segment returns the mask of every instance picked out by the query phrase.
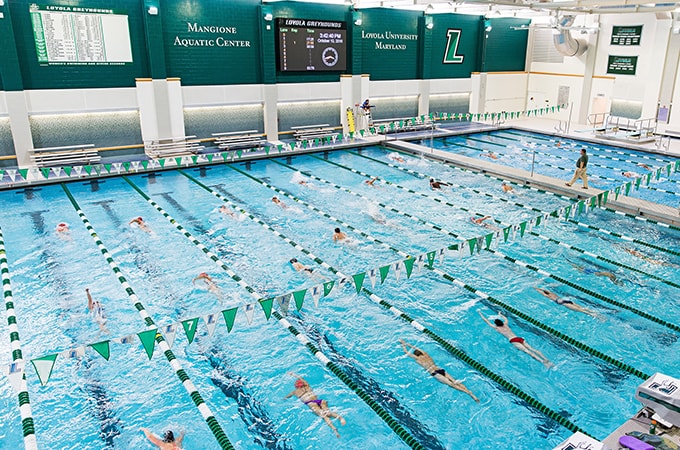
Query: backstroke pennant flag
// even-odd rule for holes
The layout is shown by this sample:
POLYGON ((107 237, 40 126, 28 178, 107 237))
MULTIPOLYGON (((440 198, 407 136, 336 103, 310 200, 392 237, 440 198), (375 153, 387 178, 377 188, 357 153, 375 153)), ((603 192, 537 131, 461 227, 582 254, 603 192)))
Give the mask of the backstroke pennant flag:
POLYGON ((388 274, 390 269, 390 265, 385 266, 379 268, 379 270, 381 279, 380 281, 382 285, 388 274))
POLYGON ((194 318, 192 319, 188 319, 181 322, 185 332, 188 339, 189 345, 193 342, 196 331, 197 325, 199 318, 194 318))
POLYGON ((155 346, 155 337, 158 332, 158 328, 148 330, 144 331, 137 334, 146 352, 150 361, 152 358, 155 346))
POLYGON ((226 324, 228 332, 232 330, 235 319, 236 314, 238 310, 238 307, 237 307, 226 310, 223 310, 222 313, 225 319, 226 324))
POLYGON ((309 291, 312 298, 314 302, 315 307, 318 307, 319 298, 321 297, 322 291, 322 285, 316 285, 312 287, 311 287, 309 291))
POLYGON ((60 353, 63 357, 68 358, 79 358, 84 356, 85 354, 85 348, 83 347, 76 347, 78 348, 74 348, 63 351, 60 353))
POLYGON ((6 368, 6 373, 9 382, 16 393, 20 392, 21 384, 24 375, 25 365, 25 361, 19 361, 9 364, 6 368))
POLYGON ((410 278, 411 275, 413 270, 413 266, 415 261, 413 258, 409 257, 403 261, 406 270, 407 278, 410 278))
POLYGON ((271 313, 273 305, 274 298, 269 298, 267 299, 262 299, 258 300, 258 302, 262 308, 264 312, 266 319, 269 320, 271 313))
MULTIPOLYGON (((324 292, 323 296, 325 297, 329 295, 331 292, 334 286, 335 281, 333 280, 326 282, 323 284, 324 292)), ((374 286, 374 282, 373 280, 373 284, 374 286)))
POLYGON ((352 276, 356 289, 358 295, 361 291, 366 274, 367 273, 364 272, 353 275, 352 276))
POLYGON ((31 364, 32 363, 42 385, 44 386, 48 382, 53 370, 57 356, 57 354, 53 354, 31 360, 31 364))
POLYGON ((428 267, 432 269, 433 265, 435 258, 436 254, 435 251, 431 251, 427 253, 428 267))
POLYGON ((303 305, 304 299, 306 293, 306 289, 301 290, 293 292, 293 295, 297 310, 299 311, 301 310, 303 305))
POLYGON ((279 310, 283 316, 287 315, 291 297, 291 294, 286 294, 280 296, 276 298, 279 305, 279 310))
POLYGON ((217 324, 217 321, 219 316, 216 314, 209 314, 203 317, 203 318, 206 324, 206 325, 208 332, 209 337, 212 337, 217 324))
POLYGON ((377 275, 377 269, 373 268, 370 268, 367 273, 371 282, 372 289, 373 288, 375 288, 375 286, 377 275))
POLYGON ((248 325, 251 325, 254 315, 254 304, 246 304, 243 306, 246 317, 246 318, 248 325))
POLYGON ((167 344, 171 349, 173 346, 176 334, 177 324, 170 324, 162 328, 164 338, 167 344))
POLYGON ((396 281, 399 281, 402 265, 401 261, 397 261, 397 262, 393 264, 393 268, 395 275, 396 281))

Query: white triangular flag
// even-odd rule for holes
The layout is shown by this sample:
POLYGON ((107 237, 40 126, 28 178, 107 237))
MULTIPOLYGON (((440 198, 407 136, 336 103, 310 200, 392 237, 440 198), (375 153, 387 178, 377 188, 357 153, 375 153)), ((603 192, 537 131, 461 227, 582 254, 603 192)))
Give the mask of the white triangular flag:
POLYGON ((132 160, 131 165, 135 172, 139 170, 140 165, 140 161, 133 161, 132 160))
POLYGON ((286 316, 287 314, 290 302, 291 294, 287 294, 277 297, 277 301, 279 305, 279 310, 283 316, 286 316))
POLYGON ((44 386, 50 378, 56 360, 57 354, 53 354, 48 356, 32 360, 31 361, 34 367, 42 385, 44 386))
POLYGON ((425 264, 426 255, 424 254, 420 254, 419 256, 418 254, 416 261, 416 265, 417 267, 419 272, 421 271, 425 264))
POLYGON ((83 166, 74 166, 73 169, 77 176, 80 176, 83 170, 83 166))
POLYGON ((61 173, 61 167, 53 167, 51 170, 55 176, 59 177, 61 173))
POLYGON ((177 327, 177 324, 170 324, 162 328, 162 333, 167 344, 171 349, 172 347, 175 339, 177 327))
POLYGON ((243 306, 248 325, 252 323, 253 318, 255 309, 254 308, 254 304, 247 304, 243 306))
POLYGON ((210 314, 203 317, 204 321, 205 321, 208 332, 209 337, 212 337, 213 334, 217 324, 217 318, 218 318, 217 314, 210 314))
POLYGON ((442 265, 444 260, 445 254, 445 248, 443 248, 438 250, 438 253, 440 265, 442 265))
POLYGON ((22 380, 24 375, 25 365, 23 361, 12 362, 9 366, 6 366, 6 373, 10 384, 16 393, 20 392, 22 380))
POLYGON ((118 173, 122 172, 121 171, 122 163, 118 162, 112 164, 113 169, 118 173))
POLYGON ((398 262, 394 263, 393 268, 395 275, 397 281, 399 281, 401 269, 402 267, 402 262, 400 261, 396 261, 398 262))
POLYGON ((85 354, 85 347, 83 346, 84 347, 79 347, 63 351, 59 354, 66 358, 79 358, 84 356, 85 354))
POLYGON ((10 178, 12 182, 14 182, 16 178, 17 169, 7 169, 6 171, 10 178))
POLYGON ((377 272, 375 268, 371 268, 367 273, 369 277, 372 287, 373 288, 375 288, 375 285, 377 276, 377 272))
POLYGON ((312 287, 309 291, 313 299, 315 307, 318 307, 319 298, 323 292, 323 285, 317 285, 312 287))

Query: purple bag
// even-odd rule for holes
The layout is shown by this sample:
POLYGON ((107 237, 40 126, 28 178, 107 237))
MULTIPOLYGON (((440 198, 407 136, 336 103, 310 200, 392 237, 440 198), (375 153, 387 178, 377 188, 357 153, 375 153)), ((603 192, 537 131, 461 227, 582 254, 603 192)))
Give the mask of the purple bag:
POLYGON ((625 435, 619 438, 619 444, 631 450, 652 450, 656 449, 653 446, 634 437, 625 435))

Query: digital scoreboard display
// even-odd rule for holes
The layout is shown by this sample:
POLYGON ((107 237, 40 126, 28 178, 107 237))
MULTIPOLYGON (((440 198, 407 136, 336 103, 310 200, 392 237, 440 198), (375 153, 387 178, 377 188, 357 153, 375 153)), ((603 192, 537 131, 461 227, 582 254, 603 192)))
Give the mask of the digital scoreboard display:
POLYGON ((337 71, 346 71, 346 52, 347 42, 346 37, 347 31, 346 22, 341 22, 305 19, 279 18, 277 22, 278 54, 278 70, 284 72, 337 71))

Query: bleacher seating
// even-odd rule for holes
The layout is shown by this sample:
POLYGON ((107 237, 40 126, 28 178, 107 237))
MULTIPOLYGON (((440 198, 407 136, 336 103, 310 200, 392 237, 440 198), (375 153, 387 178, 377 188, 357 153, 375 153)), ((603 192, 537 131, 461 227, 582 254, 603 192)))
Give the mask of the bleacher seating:
POLYGON ((258 130, 245 130, 247 131, 242 131, 218 133, 211 133, 215 138, 215 144, 221 149, 230 150, 246 148, 261 148, 266 142, 263 134, 258 133, 258 130))
POLYGON ((197 154, 200 150, 204 149, 199 140, 195 140, 196 136, 185 136, 185 137, 162 139, 145 142, 145 153, 152 158, 156 158, 177 156, 181 156, 189 154, 197 154))
POLYGON ((319 124, 317 125, 312 125, 292 127, 291 128, 294 132, 295 139, 299 141, 317 139, 317 138, 321 139, 335 135, 337 133, 335 129, 331 128, 329 124, 319 124))
POLYGON ((68 165, 85 165, 99 163, 101 158, 98 152, 94 147, 94 144, 56 147, 36 148, 29 151, 30 157, 37 167, 52 167, 68 165))
POLYGON ((373 121, 373 126, 379 134, 385 134, 397 132, 402 132, 417 131, 432 128, 434 124, 429 116, 424 116, 424 119, 420 117, 412 118, 396 118, 376 120, 373 121), (381 131, 381 126, 384 126, 384 131, 381 131))

